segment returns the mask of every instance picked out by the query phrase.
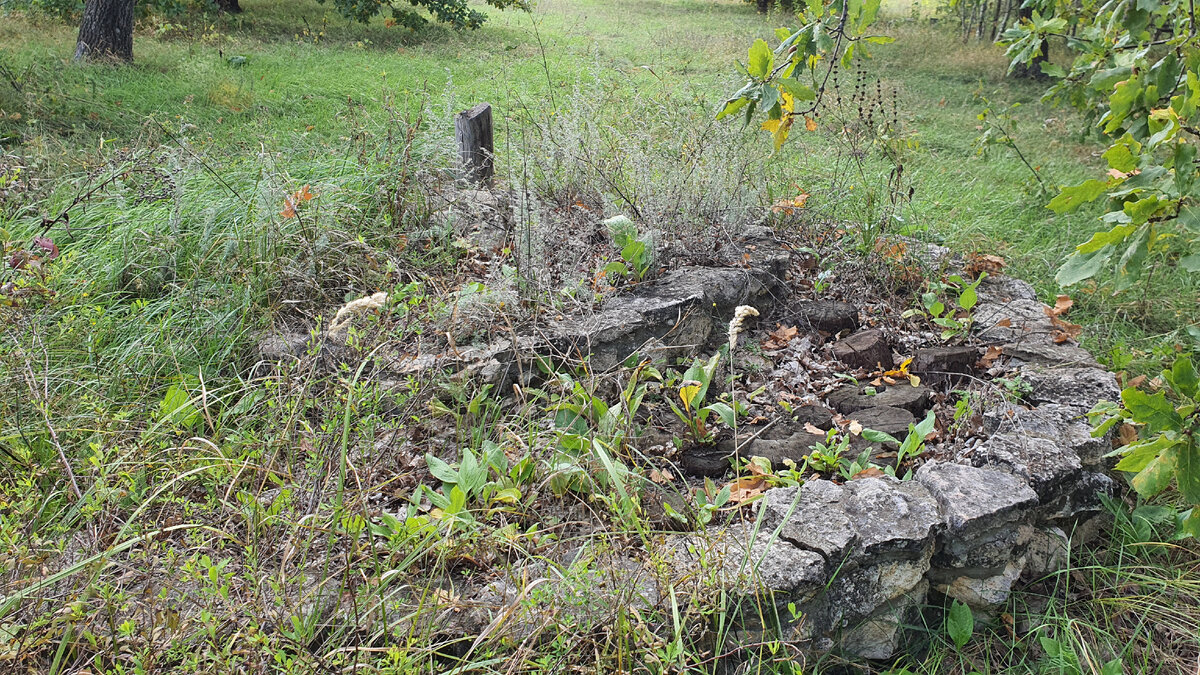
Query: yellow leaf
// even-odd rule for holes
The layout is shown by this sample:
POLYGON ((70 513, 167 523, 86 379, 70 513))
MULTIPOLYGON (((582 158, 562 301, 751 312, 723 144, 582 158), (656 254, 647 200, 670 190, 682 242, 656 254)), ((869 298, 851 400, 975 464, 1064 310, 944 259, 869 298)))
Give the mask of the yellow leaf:
POLYGON ((913 374, 909 374, 909 380, 912 386, 916 387, 920 386, 921 380, 919 376, 913 374))
POLYGON ((810 117, 806 117, 805 125, 807 130, 811 132, 816 131, 818 127, 816 122, 810 117))
POLYGON ((686 410, 690 412, 691 410, 691 402, 699 391, 700 387, 697 385, 687 385, 679 388, 679 396, 686 410))

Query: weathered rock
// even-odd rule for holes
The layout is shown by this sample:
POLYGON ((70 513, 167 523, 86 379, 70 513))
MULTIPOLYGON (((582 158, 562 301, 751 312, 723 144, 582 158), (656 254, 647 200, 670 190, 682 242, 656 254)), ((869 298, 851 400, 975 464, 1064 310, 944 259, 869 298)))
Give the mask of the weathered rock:
POLYGON ((907 433, 909 426, 915 423, 915 416, 906 409, 887 406, 880 406, 861 410, 848 415, 849 419, 856 421, 862 425, 864 429, 870 429, 886 433, 902 440, 907 433))
POLYGON ((1055 526, 1050 526, 1035 529, 1027 547, 1025 554, 1026 564, 1023 573, 1029 579, 1036 580, 1065 568, 1069 562, 1070 550, 1070 540, 1066 533, 1060 528, 1055 526))
POLYGON ((1000 573, 988 577, 978 578, 967 575, 959 576, 946 583, 935 584, 934 588, 945 595, 962 602, 975 609, 990 609, 1003 605, 1007 600, 1015 581, 1021 576, 1022 566, 1015 561, 1010 561, 1000 573))
POLYGON ((1025 299, 1019 299, 1006 303, 980 303, 976 308, 973 320, 973 330, 978 337, 985 340, 1004 343, 1024 341, 1037 336, 1047 337, 1053 332, 1053 326, 1050 319, 1045 312, 1045 305, 1035 300, 1025 299))
POLYGON ((923 375, 955 373, 959 374, 971 372, 979 358, 979 352, 977 348, 968 346, 947 346, 941 347, 924 348, 916 350, 913 356, 913 361, 909 368, 911 372, 923 375))
POLYGON ((984 430, 989 433, 1012 431, 1026 435, 1055 441, 1076 453, 1085 469, 1102 469, 1113 461, 1104 457, 1111 449, 1112 430, 1099 438, 1091 436, 1091 427, 1081 409, 1057 404, 1045 404, 1033 409, 1012 405, 1007 405, 985 411, 982 417, 984 430))
POLYGON ((1032 403, 1039 405, 1048 403, 1068 406, 1085 412, 1093 407, 1098 400, 1119 401, 1120 389, 1113 374, 1097 368, 1049 368, 1041 366, 1031 365, 1022 369, 1020 376, 1031 385, 1032 390, 1028 398, 1032 403))
POLYGON ((1096 361, 1090 353, 1076 345, 1065 343, 1059 344, 1050 339, 1032 339, 1004 344, 1001 349, 1004 355, 1016 360, 1016 365, 1027 363, 1048 366, 1070 366, 1097 367, 1096 361))
POLYGON ((1003 303, 1015 300, 1037 300, 1037 295, 1033 286, 1023 280, 1001 274, 991 274, 983 280, 976 290, 980 303, 1003 303))
POLYGON ((843 414, 849 414, 869 408, 886 406, 902 408, 915 415, 919 415, 927 409, 929 401, 929 389, 923 385, 916 386, 906 383, 901 384, 873 386, 869 385, 846 385, 836 390, 829 395, 828 399, 833 408, 843 414))
POLYGON ((842 487, 825 480, 806 481, 800 488, 776 488, 768 491, 762 507, 765 511, 762 524, 766 531, 772 532, 778 529, 781 537, 801 548, 819 553, 827 560, 841 560, 858 537, 848 517, 840 507, 845 492, 842 487))
POLYGON ((1012 473, 1027 482, 1043 502, 1053 499, 1057 494, 1060 486, 1078 476, 1083 468, 1079 458, 1074 452, 1052 440, 1018 435, 1014 433, 999 433, 993 435, 978 446, 959 454, 967 457, 974 466, 995 468, 1012 473))
POLYGON ((902 481, 886 477, 851 480, 844 488, 848 494, 842 506, 856 529, 859 543, 858 553, 876 560, 919 555, 931 544, 935 529, 941 521, 936 502, 925 487, 913 481, 902 481))
POLYGON ((892 366, 892 353, 882 332, 876 328, 858 332, 837 341, 831 348, 834 357, 843 363, 853 368, 861 368, 876 369, 882 365, 885 369, 892 366))
POLYGON ((843 302, 822 300, 818 301, 797 303, 795 308, 801 319, 813 329, 832 334, 847 330, 853 330, 859 326, 858 309, 852 305, 843 302))
MULTIPOLYGON (((832 411, 820 405, 804 405, 794 409, 791 418, 786 418, 768 427, 764 425, 750 425, 739 429, 740 453, 742 457, 761 457, 770 461, 773 467, 783 467, 790 461, 800 465, 804 456, 808 454, 815 443, 824 440, 824 436, 811 433, 806 427, 810 426, 820 430, 827 430, 833 426, 832 411)), ((732 455, 735 449, 734 438, 721 441, 717 446, 728 456, 732 455)))
POLYGON ((1022 480, 1007 472, 939 461, 929 461, 917 470, 915 478, 937 500, 949 538, 984 531, 1007 525, 1022 515, 1022 511, 1037 505, 1038 495, 1022 480))
POLYGON ((681 454, 680 465, 684 472, 693 475, 714 478, 722 476, 731 468, 731 458, 733 454, 733 448, 729 445, 702 445, 694 444, 684 448, 681 454))
POLYGON ((844 650, 848 654, 861 658, 879 660, 891 658, 903 648, 907 641, 907 627, 920 625, 921 610, 925 604, 929 583, 922 579, 919 583, 900 596, 888 601, 871 616, 845 631, 840 639, 844 650))
POLYGON ((762 313, 769 309, 775 295, 777 280, 764 270, 690 267, 673 271, 661 279, 638 286, 634 295, 613 297, 600 313, 584 319, 570 319, 552 324, 550 346, 558 353, 590 355, 589 366, 598 372, 617 366, 652 342, 657 345, 659 356, 681 356, 693 353, 709 344, 710 338, 725 339, 724 327, 738 305, 753 305, 762 313))

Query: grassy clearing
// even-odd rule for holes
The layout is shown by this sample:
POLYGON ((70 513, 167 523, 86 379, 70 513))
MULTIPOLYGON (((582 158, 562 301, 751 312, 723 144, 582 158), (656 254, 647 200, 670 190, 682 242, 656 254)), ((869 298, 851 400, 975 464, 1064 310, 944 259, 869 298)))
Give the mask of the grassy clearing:
MULTIPOLYGON (((387 288, 395 296, 386 313, 353 330, 346 348, 361 357, 392 344, 429 345, 451 330, 461 345, 483 336, 460 315, 471 256, 428 220, 453 161, 451 112, 483 99, 497 106, 500 170, 509 185, 527 185, 548 208, 583 203, 608 215, 633 211, 694 250, 718 227, 736 228, 777 199, 809 191, 813 217, 851 230, 846 247, 866 242, 884 213, 902 216, 891 227, 970 251, 999 252, 1049 299, 1056 263, 1094 226, 1088 214, 1058 218, 1042 207, 1027 168, 1009 152, 975 153, 977 92, 998 104, 1020 103, 1015 141, 1050 184, 1069 183, 1101 170, 1095 144, 1066 137, 1068 113, 1040 105, 1038 85, 1005 81, 1001 53, 898 19, 885 29, 898 38, 862 72, 839 75, 840 106, 771 160, 766 136, 712 123, 710 115, 735 78, 730 63, 776 24, 737 2, 542 1, 533 13, 495 13, 483 30, 461 35, 433 26, 419 33, 350 24, 315 2, 247 1, 245 15, 143 21, 132 69, 68 65, 75 30, 48 19, 14 13, 0 22, 0 106, 1 237, 9 246, 41 233, 44 219, 70 213, 49 230, 63 255, 40 272, 23 273, 21 306, 7 307, 0 356, 0 447, 3 451, 4 659, 34 671, 195 671, 536 672, 568 669, 716 672, 714 654, 728 630, 714 580, 685 587, 666 614, 638 613, 636 585, 610 596, 590 593, 633 547, 666 565, 620 463, 586 463, 578 473, 557 464, 543 400, 508 401, 437 376, 379 383, 366 371, 320 371, 321 354, 304 354, 293 368, 265 369, 256 350, 261 335, 322 325, 344 301, 387 288), (576 592, 557 599, 515 578, 507 588, 533 608, 551 606, 533 640, 497 631, 471 610, 497 600, 457 594, 497 562, 516 559, 550 565, 576 592), (452 484, 421 493, 426 451, 462 460, 463 447, 486 464, 486 481, 449 503, 452 484), (900 122, 892 150, 902 157, 913 200, 894 213, 885 207, 892 168, 863 126, 860 105, 900 122), (587 498, 561 503, 536 498, 562 480, 580 480, 587 498), (283 199, 306 184, 318 196, 284 219, 283 199), (64 458, 83 494, 75 497, 64 458), (713 633, 685 634, 697 622, 713 633)), ((948 646, 940 626, 929 627, 929 654, 906 663, 922 672, 1087 672, 1114 655, 1165 673, 1195 654, 1196 552, 1127 525, 1112 548, 1080 554, 1073 569, 1013 598, 1014 627, 983 630, 964 652, 948 646), (1039 636, 1067 645, 1080 665, 1053 662, 1039 636)), ((1074 293, 1089 344, 1119 368, 1149 370, 1175 348, 1178 327, 1197 319, 1195 281, 1160 274, 1135 297, 1111 299, 1099 288, 1074 293)), ((525 265, 534 292, 496 282, 482 309, 521 302, 552 311, 589 303, 578 291, 593 272, 546 255, 546 269, 525 265)), ((785 647, 773 642, 742 658, 750 672, 787 672, 785 647)), ((592 391, 622 390, 633 376, 625 373, 592 391)))

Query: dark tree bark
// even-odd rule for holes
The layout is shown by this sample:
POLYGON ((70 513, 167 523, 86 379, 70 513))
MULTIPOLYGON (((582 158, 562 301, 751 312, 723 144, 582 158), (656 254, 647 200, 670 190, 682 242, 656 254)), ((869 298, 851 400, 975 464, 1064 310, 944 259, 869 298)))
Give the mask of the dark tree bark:
POLYGON ((761 13, 766 13, 769 9, 771 4, 770 0, 756 0, 757 10, 761 13))
POLYGON ((101 59, 117 59, 127 62, 133 61, 133 34, 134 0, 86 0, 74 57, 78 61, 87 61, 101 59))
POLYGON ((230 13, 240 13, 244 10, 240 7, 239 0, 217 0, 217 5, 222 11, 230 13))

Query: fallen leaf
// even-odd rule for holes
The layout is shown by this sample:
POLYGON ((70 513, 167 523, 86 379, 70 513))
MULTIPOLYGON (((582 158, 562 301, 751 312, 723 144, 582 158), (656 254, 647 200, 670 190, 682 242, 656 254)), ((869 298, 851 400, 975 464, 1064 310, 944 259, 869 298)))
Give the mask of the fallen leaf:
POLYGON ((727 486, 730 491, 729 503, 738 504, 746 502, 763 494, 767 488, 767 484, 763 476, 751 476, 743 477, 731 482, 727 486))
POLYGON ((882 477, 886 475, 883 471, 876 467, 869 467, 851 476, 851 480, 869 477, 882 477))
POLYGON ((673 476, 670 471, 665 469, 661 471, 657 469, 652 469, 649 476, 651 481, 657 484, 662 485, 670 484, 673 480, 673 476))
POLYGON ((990 367, 994 361, 1002 355, 1002 347, 993 345, 987 348, 986 353, 982 356, 980 360, 984 365, 985 368, 990 367))
POLYGON ((863 430, 862 424, 856 420, 851 420, 848 429, 852 435, 857 436, 861 434, 863 430))
POLYGON ((1001 257, 996 255, 980 254, 974 254, 969 257, 965 270, 970 277, 977 278, 983 273, 996 274, 1002 271, 1006 265, 1006 261, 1001 257))
POLYGON ((1117 440, 1119 446, 1124 446, 1132 444, 1138 440, 1138 433, 1136 427, 1127 423, 1123 423, 1118 428, 1117 440))
POLYGON ((1058 317, 1069 311, 1073 305, 1073 301, 1068 295, 1058 295, 1054 307, 1044 307, 1045 313, 1051 317, 1058 317))
POLYGON ((808 131, 813 132, 817 130, 818 126, 815 120, 810 117, 805 117, 805 126, 808 131))
POLYGON ((1050 315, 1051 320, 1056 330, 1052 332, 1053 341, 1057 344, 1061 344, 1066 342, 1079 336, 1082 331, 1082 326, 1070 323, 1061 319, 1056 315, 1050 315))
POLYGON ((1009 327, 1013 324, 1011 318, 1006 317, 998 322, 996 325, 998 327, 1009 327))
POLYGON ((781 325, 777 325, 777 329, 771 332, 762 344, 763 348, 767 350, 776 350, 781 349, 787 346, 793 338, 797 337, 798 331, 796 326, 785 327, 781 325))
POLYGON ((1147 375, 1140 375, 1133 378, 1128 381, 1126 386, 1129 387, 1140 388, 1147 380, 1147 375))
POLYGON ((805 423, 804 428, 808 433, 819 436, 825 436, 826 432, 818 428, 811 423, 805 423))

